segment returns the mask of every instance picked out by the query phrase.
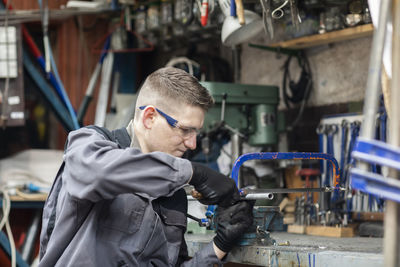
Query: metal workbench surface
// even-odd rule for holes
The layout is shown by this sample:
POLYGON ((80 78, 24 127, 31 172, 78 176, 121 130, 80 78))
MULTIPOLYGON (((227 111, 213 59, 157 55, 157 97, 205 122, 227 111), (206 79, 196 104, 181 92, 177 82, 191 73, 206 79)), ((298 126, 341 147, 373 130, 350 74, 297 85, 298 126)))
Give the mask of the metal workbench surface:
MULTIPOLYGON (((282 267, 286 266, 307 267, 355 267, 359 266, 366 267, 372 267, 383 266, 382 238, 355 237, 351 238, 339 238, 312 236, 308 235, 292 234, 284 232, 273 232, 270 236, 276 240, 276 245, 266 246, 239 246, 234 248, 228 256, 228 261, 252 265, 269 266, 277 266, 282 267)), ((213 239, 214 234, 186 234, 185 237, 188 247, 190 257, 202 247, 213 239)))

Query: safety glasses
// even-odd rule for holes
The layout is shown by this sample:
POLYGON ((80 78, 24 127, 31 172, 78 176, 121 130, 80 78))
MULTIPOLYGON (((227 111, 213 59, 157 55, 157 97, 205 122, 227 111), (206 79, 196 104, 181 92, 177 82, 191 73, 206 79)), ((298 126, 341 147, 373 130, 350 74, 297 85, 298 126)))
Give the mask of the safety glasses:
MULTIPOLYGON (((193 127, 188 127, 180 125, 178 121, 165 113, 159 109, 155 107, 156 111, 162 116, 166 119, 167 123, 173 128, 177 129, 180 131, 181 135, 184 139, 187 139, 200 133, 200 130, 193 127)), ((140 108, 138 109, 143 110, 147 107, 147 105, 143 106, 138 107, 140 108)))

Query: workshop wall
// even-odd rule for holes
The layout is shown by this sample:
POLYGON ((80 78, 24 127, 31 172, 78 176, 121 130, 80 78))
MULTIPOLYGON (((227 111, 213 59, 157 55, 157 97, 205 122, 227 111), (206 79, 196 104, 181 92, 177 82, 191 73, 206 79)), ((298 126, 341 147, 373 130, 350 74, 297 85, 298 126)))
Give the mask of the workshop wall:
MULTIPOLYGON (((305 50, 311 66, 313 78, 313 88, 302 118, 294 129, 287 133, 289 151, 318 151, 318 137, 316 133, 316 129, 321 120, 325 115, 338 114, 361 111, 364 97, 367 78, 372 37, 366 37, 358 39, 350 40, 312 48, 305 50)), ((283 67, 287 55, 259 49, 243 45, 241 57, 241 83, 271 85, 279 86, 281 98, 280 104, 278 108, 284 112, 287 126, 291 124, 297 116, 299 109, 295 108, 288 110, 284 104, 282 91, 283 67)), ((292 60, 290 68, 293 80, 297 81, 300 75, 300 70, 296 61, 292 60)), ((252 43, 262 44, 266 42, 260 36, 258 40, 252 40, 252 43)))
MULTIPOLYGON (((341 42, 309 49, 306 52, 311 66, 314 86, 307 106, 323 106, 333 104, 361 101, 364 97, 365 85, 366 85, 372 37, 364 37, 364 38, 341 42)), ((283 72, 282 67, 287 56, 268 51, 258 49, 243 45, 241 59, 241 83, 276 85, 282 87, 283 72)), ((298 66, 292 62, 293 74, 299 73, 294 69, 298 66)), ((279 109, 286 109, 282 100, 279 109)))

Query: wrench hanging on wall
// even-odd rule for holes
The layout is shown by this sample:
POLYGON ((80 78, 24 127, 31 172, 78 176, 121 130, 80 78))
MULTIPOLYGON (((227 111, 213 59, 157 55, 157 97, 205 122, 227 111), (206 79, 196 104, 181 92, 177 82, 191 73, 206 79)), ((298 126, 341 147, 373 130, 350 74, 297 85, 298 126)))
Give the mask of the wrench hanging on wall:
MULTIPOLYGON (((349 123, 348 121, 344 119, 341 124, 341 151, 340 163, 341 173, 341 177, 344 177, 345 171, 346 160, 347 150, 348 137, 349 123)), ((343 187, 343 180, 345 179, 342 179, 341 187, 342 185, 343 187)))
POLYGON ((271 0, 260 0, 261 5, 263 10, 262 13, 262 18, 263 22, 264 30, 271 40, 274 38, 274 30, 273 21, 271 13, 271 0))
POLYGON ((298 30, 299 30, 299 25, 301 22, 301 18, 299 14, 299 10, 298 9, 296 0, 289 0, 291 13, 291 17, 292 23, 295 29, 298 30))

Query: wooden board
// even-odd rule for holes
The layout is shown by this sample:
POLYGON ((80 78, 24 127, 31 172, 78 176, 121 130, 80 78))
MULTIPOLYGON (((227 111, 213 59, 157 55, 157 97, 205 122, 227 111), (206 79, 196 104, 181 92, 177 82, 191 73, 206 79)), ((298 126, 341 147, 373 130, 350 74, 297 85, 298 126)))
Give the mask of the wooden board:
POLYGON ((354 27, 346 28, 342 30, 334 31, 325 33, 302 37, 268 45, 272 47, 277 47, 295 49, 301 49, 309 47, 321 45, 330 43, 335 42, 358 38, 372 35, 374 29, 372 24, 367 24, 354 27))
POLYGON ((322 236, 331 237, 351 237, 355 236, 355 232, 353 227, 337 227, 317 226, 307 226, 304 232, 308 235, 322 236))
MULTIPOLYGON (((296 171, 300 168, 297 166, 291 166, 285 169, 285 178, 284 176, 286 187, 289 188, 302 188, 304 184, 304 181, 302 181, 300 176, 296 175, 296 171)), ((302 193, 292 193, 287 195, 288 199, 294 202, 296 198, 296 197, 300 197, 304 194, 302 193)))
POLYGON ((36 201, 41 202, 46 201, 48 195, 46 194, 31 194, 30 197, 27 193, 26 195, 27 195, 26 197, 17 195, 10 196, 10 200, 13 201, 36 201))
POLYGON ((283 224, 287 224, 290 225, 294 223, 295 222, 295 218, 294 214, 288 213, 290 214, 286 213, 283 218, 283 224))
POLYGON ((353 212, 352 215, 352 219, 356 221, 383 221, 384 219, 384 213, 382 212, 353 212))
POLYGON ((290 200, 286 197, 284 198, 283 199, 279 205, 280 210, 281 212, 283 211, 287 211, 287 208, 290 207, 294 207, 295 204, 293 200, 290 200))
POLYGON ((304 234, 306 231, 306 226, 302 225, 301 225, 291 224, 293 225, 288 225, 288 227, 287 232, 290 233, 304 234))
POLYGON ((293 205, 289 205, 291 206, 287 205, 284 210, 285 213, 294 213, 295 211, 295 206, 293 205))

